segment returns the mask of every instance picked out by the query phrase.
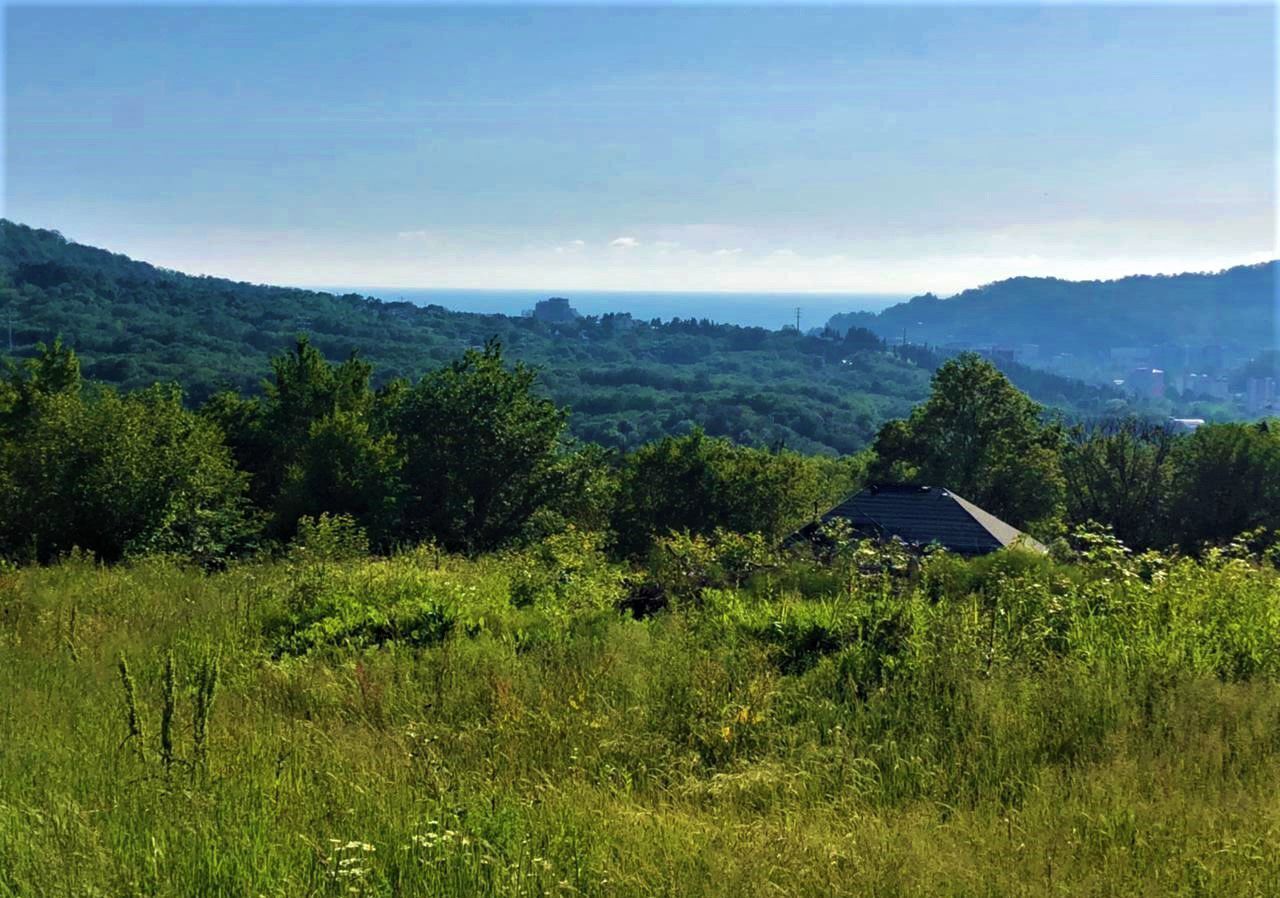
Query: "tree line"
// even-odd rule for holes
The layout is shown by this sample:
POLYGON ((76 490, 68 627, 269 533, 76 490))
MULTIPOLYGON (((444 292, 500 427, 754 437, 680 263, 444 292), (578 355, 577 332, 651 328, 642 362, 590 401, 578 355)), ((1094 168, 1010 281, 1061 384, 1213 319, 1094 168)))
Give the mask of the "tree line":
POLYGON ((907 417, 882 426, 870 451, 840 457, 743 446, 696 429, 623 451, 576 440, 567 431, 569 412, 543 395, 535 368, 508 361, 496 340, 414 380, 399 377, 375 386, 373 366, 355 355, 335 365, 305 337, 270 361, 271 375, 256 394, 223 389, 194 410, 185 406, 178 386, 158 385, 127 392, 85 380, 75 351, 57 341, 22 362, 9 361, 0 384, 0 557, 44 562, 79 548, 107 561, 164 552, 212 565, 289 542, 305 522, 342 514, 360 526, 377 552, 430 541, 448 551, 477 554, 518 544, 572 527, 604 534, 617 557, 641 558, 666 534, 758 533, 775 542, 867 481, 914 481, 946 487, 1044 539, 1088 520, 1111 526, 1132 547, 1171 545, 1189 550, 1257 528, 1280 526, 1280 434, 1267 424, 1210 424, 1185 437, 1131 420, 1073 429, 1050 417, 989 363, 971 354, 948 361, 934 374, 931 395, 907 417))

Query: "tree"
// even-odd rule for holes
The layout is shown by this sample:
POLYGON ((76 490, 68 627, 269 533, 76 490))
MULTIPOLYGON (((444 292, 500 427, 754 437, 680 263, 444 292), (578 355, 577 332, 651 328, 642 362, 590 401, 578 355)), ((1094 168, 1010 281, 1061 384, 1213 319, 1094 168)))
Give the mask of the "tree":
POLYGON ((253 537, 243 498, 246 478, 237 471, 216 427, 183 408, 177 387, 158 386, 123 396, 107 388, 36 394, 26 419, 0 446, 0 550, 6 555, 48 560, 77 547, 108 561, 150 552, 179 553, 203 562, 214 562, 244 547, 253 537))
POLYGON ((1172 454, 1171 492, 1169 506, 1173 540, 1188 549, 1207 543, 1221 543, 1255 527, 1280 527, 1280 430, 1274 421, 1254 424, 1212 424, 1202 426, 1179 442, 1172 454))
POLYGON ((1062 439, 1060 428, 1042 422, 1042 408, 1014 387, 998 369, 975 354, 966 353, 944 363, 933 375, 930 398, 914 409, 907 420, 890 421, 881 428, 874 445, 876 459, 871 471, 872 479, 929 484, 948 488, 1017 526, 1044 533, 1061 514, 1064 485, 1058 457, 1062 439))
POLYGON ((1074 524, 1083 524, 1090 520, 1109 525, 1117 537, 1132 548, 1147 548, 1159 544, 1164 533, 1167 494, 1170 478, 1170 458, 1176 438, 1167 427, 1148 425, 1131 418, 1075 431, 1063 451, 1062 464, 1065 483, 1067 517, 1074 524))
POLYGON ((290 537, 302 517, 318 518, 324 514, 350 516, 367 535, 374 547, 384 549, 393 544, 398 536, 398 514, 401 492, 399 478, 400 460, 394 438, 389 435, 375 435, 364 417, 352 412, 335 412, 314 422, 296 459, 284 473, 280 494, 275 503, 276 525, 279 536, 290 537))
POLYGON ((862 460, 802 456, 797 453, 737 446, 726 439, 708 437, 698 428, 684 437, 669 437, 643 446, 627 456, 622 467, 614 525, 619 551, 630 556, 644 555, 655 538, 674 532, 708 536, 718 529, 740 533, 759 533, 772 541, 780 538, 856 487, 862 478, 862 460))
POLYGON ((6 359, 4 379, 0 386, 0 427, 9 428, 19 427, 32 412, 41 398, 59 395, 77 396, 82 388, 81 365, 73 349, 64 345, 59 336, 50 346, 40 342, 36 347, 36 355, 19 363, 6 359))
POLYGON ((256 505, 269 513, 268 534, 277 540, 293 537, 300 516, 351 515, 380 548, 392 543, 398 524, 400 459, 393 436, 387 431, 389 409, 398 395, 398 383, 376 394, 370 386, 372 367, 356 356, 334 365, 304 336, 300 336, 291 351, 272 358, 273 380, 264 384, 264 397, 247 399, 228 391, 214 395, 201 412, 222 428, 240 466, 252 476, 251 496, 256 505))
POLYGON ((468 350, 460 360, 426 375, 400 398, 394 426, 405 460, 403 474, 406 490, 404 517, 407 534, 413 538, 434 538, 449 549, 477 552, 505 545, 523 535, 535 513, 562 500, 574 483, 566 467, 563 436, 568 413, 536 393, 536 371, 522 364, 507 368, 499 342, 490 340, 482 351, 468 350))

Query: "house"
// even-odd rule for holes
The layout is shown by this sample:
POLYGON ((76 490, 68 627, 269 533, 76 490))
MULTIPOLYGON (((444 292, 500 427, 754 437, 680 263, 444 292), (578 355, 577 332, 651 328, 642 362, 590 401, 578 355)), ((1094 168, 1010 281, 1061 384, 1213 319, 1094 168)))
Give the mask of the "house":
POLYGON ((981 555, 1016 545, 1039 552, 1047 551, 1043 545, 1022 532, 945 488, 917 485, 879 484, 869 486, 848 498, 788 539, 788 544, 817 538, 822 526, 842 518, 860 537, 882 540, 895 540, 911 547, 922 548, 933 545, 956 554, 968 556, 981 555))

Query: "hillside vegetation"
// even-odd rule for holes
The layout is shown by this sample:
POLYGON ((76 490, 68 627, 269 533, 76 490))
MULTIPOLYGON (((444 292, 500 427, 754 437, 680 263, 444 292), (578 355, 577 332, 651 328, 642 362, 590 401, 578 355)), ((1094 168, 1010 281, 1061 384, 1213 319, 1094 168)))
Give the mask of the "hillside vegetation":
POLYGON ((1255 351, 1273 348, 1278 262, 1231 268, 1220 272, 1128 277, 1109 281, 1070 281, 1054 278, 1019 277, 995 282, 943 299, 928 293, 877 313, 853 313, 832 317, 830 326, 842 332, 849 327, 864 327, 892 340, 908 334, 910 341, 935 344, 1037 344, 1042 352, 1090 355, 1112 347, 1233 344, 1255 351))
MULTIPOLYGON (((161 382, 180 383, 190 404, 200 404, 224 386, 255 393, 270 370, 266 360, 304 332, 327 359, 339 363, 355 352, 374 365, 376 383, 419 376, 496 337, 511 357, 540 367, 542 387, 554 401, 571 409, 570 430, 579 438, 613 447, 630 448, 696 427, 745 445, 784 446, 805 452, 850 453, 866 447, 883 421, 902 415, 926 393, 930 373, 943 359, 926 352, 896 354, 869 331, 855 330, 839 341, 689 319, 642 323, 623 314, 554 325, 528 318, 456 313, 439 308, 189 276, 67 241, 59 235, 0 220, 0 340, 11 320, 16 354, 29 356, 38 342, 50 343, 59 336, 80 355, 87 378, 133 390, 161 382)), ((1038 399, 1075 416, 1090 417, 1125 406, 1116 392, 1016 367, 1010 376, 1038 399)))
POLYGON ((519 552, 468 560, 425 549, 371 561, 331 522, 307 533, 285 558, 208 575, 157 558, 107 570, 82 557, 0 576, 0 896, 231 896, 649 896, 653 895, 1044 896, 1271 896, 1280 891, 1280 689, 1280 580, 1271 564, 1240 548, 1194 560, 1125 553, 1107 539, 1087 538, 1067 563, 1006 552, 974 563, 933 556, 913 576, 902 559, 851 543, 828 565, 763 555, 746 568, 728 555, 709 567, 672 545, 678 563, 650 574, 673 590, 673 609, 640 621, 613 609, 633 571, 610 565, 584 536, 564 535, 519 552))

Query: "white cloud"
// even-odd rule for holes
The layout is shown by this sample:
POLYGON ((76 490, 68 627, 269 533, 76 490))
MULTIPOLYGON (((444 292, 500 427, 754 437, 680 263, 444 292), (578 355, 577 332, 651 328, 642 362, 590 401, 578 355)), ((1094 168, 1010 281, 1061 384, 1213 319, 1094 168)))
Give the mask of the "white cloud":
POLYGON ((638 247, 640 243, 636 238, 627 236, 617 238, 610 242, 609 246, 613 247, 629 249, 638 247))
POLYGON ((397 232, 396 237, 401 240, 423 241, 430 240, 433 236, 430 231, 419 229, 420 230, 410 230, 397 232))
POLYGON ((713 256, 722 257, 736 256, 742 253, 742 248, 737 248, 727 249, 723 248, 715 250, 712 254, 713 256))

